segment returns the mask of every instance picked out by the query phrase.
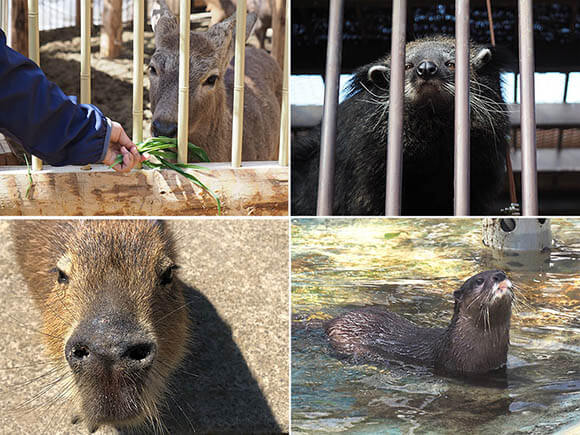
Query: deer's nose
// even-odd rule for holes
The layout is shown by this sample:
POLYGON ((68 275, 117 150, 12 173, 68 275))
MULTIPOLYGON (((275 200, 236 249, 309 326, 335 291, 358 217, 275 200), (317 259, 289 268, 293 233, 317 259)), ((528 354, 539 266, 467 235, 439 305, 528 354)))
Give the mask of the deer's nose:
POLYGON ((155 137, 161 136, 170 137, 176 137, 177 131, 177 124, 173 122, 168 122, 156 120, 152 124, 152 132, 155 137))

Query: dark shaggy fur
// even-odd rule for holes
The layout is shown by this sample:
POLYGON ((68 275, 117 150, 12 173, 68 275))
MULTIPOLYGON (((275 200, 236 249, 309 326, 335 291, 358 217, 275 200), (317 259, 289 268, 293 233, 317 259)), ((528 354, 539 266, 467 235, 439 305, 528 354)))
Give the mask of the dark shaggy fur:
MULTIPOLYGON (((405 94, 403 145, 402 215, 444 215, 453 213, 454 109, 454 77, 455 43, 452 38, 438 36, 407 43, 406 51, 405 94), (426 81, 418 75, 418 67, 425 59, 437 65, 437 73, 426 81)), ((385 206, 386 150, 388 119, 390 56, 358 69, 351 82, 349 97, 339 106, 336 151, 335 193, 333 211, 335 215, 383 215, 385 206)), ((470 89, 471 111, 471 214, 492 214, 498 211, 490 209, 490 203, 496 197, 505 181, 505 155, 510 123, 501 95, 499 74, 504 62, 492 47, 471 44, 471 78, 470 89)), ((319 159, 320 127, 316 127, 307 136, 294 141, 292 149, 292 215, 315 215, 319 159)))

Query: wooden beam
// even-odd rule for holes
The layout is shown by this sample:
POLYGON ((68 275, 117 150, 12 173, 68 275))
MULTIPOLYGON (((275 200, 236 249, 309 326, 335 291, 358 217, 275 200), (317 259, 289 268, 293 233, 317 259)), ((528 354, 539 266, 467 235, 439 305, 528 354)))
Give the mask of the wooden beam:
MULTIPOLYGON (((30 185, 26 169, 21 167, 8 167, 0 169, 0 215, 79 216, 102 216, 121 215, 150 216, 217 215, 216 201, 206 192, 175 172, 163 170, 135 170, 128 174, 117 173, 102 165, 94 165, 90 171, 83 171, 75 167, 46 167, 42 172, 32 173, 33 182, 27 200, 26 193, 30 185)), ((266 215, 286 216, 288 212, 288 168, 279 166, 271 162, 245 163, 242 168, 234 169, 223 163, 204 164, 209 170, 190 171, 203 183, 215 192, 222 202, 222 214, 231 216, 266 215)))
POLYGON ((284 62, 284 48, 286 28, 288 17, 286 17, 286 0, 273 0, 272 23, 272 29, 273 33, 272 42, 272 55, 277 61, 280 67, 283 68, 284 62))
POLYGON ((123 29, 122 22, 122 6, 123 0, 104 0, 102 20, 101 36, 100 41, 100 56, 103 58, 107 58, 114 59, 120 57, 122 46, 122 33, 123 29))
POLYGON ((27 0, 12 0, 11 23, 11 48, 20 53, 28 57, 28 4, 27 0))

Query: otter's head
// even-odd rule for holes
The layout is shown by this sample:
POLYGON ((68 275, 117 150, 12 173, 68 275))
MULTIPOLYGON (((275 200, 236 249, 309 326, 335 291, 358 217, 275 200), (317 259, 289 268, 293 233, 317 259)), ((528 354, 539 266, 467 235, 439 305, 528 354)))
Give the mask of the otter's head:
POLYGON ((461 317, 471 319, 473 324, 488 331, 494 327, 505 327, 505 323, 509 323, 511 315, 511 306, 514 295, 512 289, 512 284, 503 271, 495 270, 491 270, 477 274, 470 278, 462 285, 460 289, 454 292, 455 304, 455 310, 454 317, 461 317))
MULTIPOLYGON (((453 107, 455 91, 455 41, 451 38, 439 36, 409 42, 406 46, 405 69, 405 101, 418 108, 426 107, 435 111, 452 111, 453 107)), ((475 97, 490 90, 498 95, 492 96, 501 100, 499 89, 499 67, 491 62, 494 55, 493 48, 479 45, 471 44, 470 59, 471 73, 470 88, 472 95, 472 105, 475 97), (482 81, 478 76, 482 75, 491 75, 482 81)), ((371 65, 368 70, 368 80, 378 87, 388 88, 390 57, 371 65)))
POLYGON ((47 244, 47 268, 36 271, 37 284, 29 283, 30 289, 41 312, 43 320, 42 330, 47 340, 48 353, 63 374, 62 378, 71 386, 71 395, 78 403, 79 419, 92 431, 105 424, 118 427, 139 425, 146 420, 155 421, 162 403, 168 377, 184 356, 188 334, 188 320, 182 287, 175 276, 176 263, 173 242, 162 224, 145 221, 77 221, 59 223, 44 227, 38 223, 35 230, 46 234, 36 235, 36 242, 47 244))

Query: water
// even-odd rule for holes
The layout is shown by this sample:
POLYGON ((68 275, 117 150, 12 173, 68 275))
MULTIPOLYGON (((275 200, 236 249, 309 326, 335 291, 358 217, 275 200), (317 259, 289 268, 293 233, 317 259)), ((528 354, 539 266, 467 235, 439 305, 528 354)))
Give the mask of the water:
POLYGON ((292 221, 292 298, 294 319, 292 323, 292 429, 294 433, 337 431, 357 433, 512 433, 533 434, 552 433, 580 421, 580 220, 553 219, 552 228, 556 248, 544 255, 501 256, 481 244, 481 219, 306 219, 292 221), (324 320, 360 306, 381 304, 423 326, 447 326, 453 307, 452 293, 467 277, 484 270, 503 269, 521 289, 526 302, 512 317, 511 340, 506 376, 492 376, 478 383, 436 375, 425 368, 395 363, 389 366, 355 365, 336 358, 326 341, 320 325, 324 320))

